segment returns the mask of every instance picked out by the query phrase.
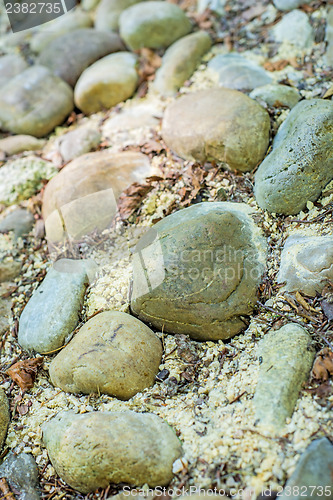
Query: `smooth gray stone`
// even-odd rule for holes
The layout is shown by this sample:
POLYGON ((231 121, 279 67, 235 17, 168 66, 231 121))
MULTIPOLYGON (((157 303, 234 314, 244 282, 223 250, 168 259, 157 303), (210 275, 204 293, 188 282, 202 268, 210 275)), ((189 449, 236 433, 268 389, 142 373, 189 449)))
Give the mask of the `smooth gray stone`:
POLYGON ((98 5, 96 10, 95 25, 95 29, 99 30, 112 31, 118 31, 119 27, 119 19, 122 12, 129 7, 135 4, 140 2, 142 0, 102 0, 98 5))
POLYGON ((192 29, 192 24, 180 7, 174 4, 163 1, 146 1, 134 5, 123 11, 120 17, 119 24, 121 37, 129 48, 134 51, 144 47, 155 49, 166 48, 178 39, 188 34, 192 29))
POLYGON ((124 46, 120 38, 117 34, 104 32, 88 28, 82 28, 63 35, 57 38, 40 53, 38 60, 39 64, 46 66, 56 75, 61 78, 70 85, 74 87, 82 72, 89 66, 99 59, 111 53, 123 50, 124 46))
POLYGON ((34 218, 32 214, 27 210, 18 208, 9 214, 4 218, 0 220, 0 233, 3 232, 14 231, 15 237, 20 237, 29 233, 33 227, 34 223, 34 218))
POLYGON ((305 208, 307 201, 316 201, 324 188, 333 178, 333 161, 332 152, 333 132, 332 128, 333 112, 333 101, 318 99, 300 101, 291 111, 287 118, 280 127, 273 143, 273 150, 260 165, 255 176, 255 195, 258 205, 272 213, 279 213, 289 215, 296 214, 305 208))
POLYGON ((38 139, 32 136, 26 135, 15 135, 13 136, 9 136, 5 138, 0 140, 0 152, 2 151, 9 156, 22 152, 27 151, 31 151, 38 150, 42 149, 45 144, 45 140, 38 139))
POLYGON ((272 28, 272 35, 276 42, 287 42, 301 49, 310 47, 314 42, 314 33, 306 13, 299 10, 293 10, 284 16, 283 19, 272 28))
POLYGON ((73 109, 74 105, 73 98, 73 91, 65 82, 56 76, 49 70, 45 67, 36 65, 27 69, 12 79, 6 85, 2 87, 0 97, 0 126, 4 129, 16 134, 26 134, 38 137, 43 137, 53 130, 56 126, 61 124, 73 109))
POLYGON ((97 124, 88 122, 88 123, 66 133, 58 139, 58 148, 64 162, 67 163, 72 160, 95 149, 98 145, 101 139, 101 133, 99 132, 97 124))
POLYGON ((302 455, 292 475, 287 482, 283 493, 279 498, 282 500, 311 500, 323 498, 329 500, 333 500, 333 444, 324 436, 323 438, 315 440, 310 444, 302 455))
POLYGON ((312 237, 292 235, 286 239, 281 256, 281 260, 280 269, 277 278, 278 283, 285 283, 283 289, 289 292, 299 291, 311 296, 315 296, 317 292, 321 292, 329 280, 333 280, 333 236, 316 236, 312 237))
POLYGON ((289 323, 275 331, 270 330, 260 342, 258 354, 260 361, 259 377, 253 401, 255 406, 256 424, 272 435, 278 435, 283 429, 287 418, 292 416, 302 384, 308 379, 315 355, 315 351, 311 346, 311 337, 305 329, 294 323, 289 323))
POLYGON ((252 99, 256 99, 260 102, 261 100, 265 102, 270 106, 277 107, 286 106, 292 108, 298 103, 301 97, 296 89, 285 85, 271 83, 263 86, 258 87, 252 91, 249 95, 252 99))
POLYGON ((24 59, 20 56, 11 54, 0 57, 0 88, 10 81, 14 77, 24 71, 28 66, 24 59))
POLYGON ((18 342, 24 350, 45 353, 55 350, 64 345, 70 339, 78 321, 88 280, 85 268, 85 261, 65 259, 61 259, 55 263, 53 267, 48 272, 41 285, 36 289, 22 313, 20 319, 18 337, 18 342))
POLYGON ((30 47, 33 52, 39 53, 53 41, 60 36, 74 31, 77 29, 89 27, 93 25, 92 19, 90 15, 78 9, 69 11, 66 15, 59 17, 52 21, 41 26, 39 30, 32 38, 30 43, 30 47))
POLYGON ((0 473, 1 477, 5 477, 9 483, 10 487, 18 491, 20 500, 39 500, 41 497, 39 489, 38 476, 38 468, 32 454, 22 453, 16 456, 11 451, 0 467, 0 473))
POLYGON ((328 14, 327 19, 326 27, 325 40, 327 43, 326 53, 324 57, 324 60, 328 66, 333 66, 333 7, 331 7, 328 14))
POLYGON ((229 54, 215 56, 208 64, 208 69, 218 76, 218 81, 220 86, 238 90, 251 90, 259 86, 271 83, 272 81, 270 74, 257 64, 236 53, 231 53, 229 54))

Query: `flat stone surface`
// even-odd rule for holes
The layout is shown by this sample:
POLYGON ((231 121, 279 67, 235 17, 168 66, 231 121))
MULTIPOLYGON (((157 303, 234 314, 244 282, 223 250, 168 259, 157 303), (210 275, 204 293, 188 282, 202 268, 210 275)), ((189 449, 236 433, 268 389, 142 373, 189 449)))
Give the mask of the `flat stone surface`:
POLYGON ((34 223, 34 218, 31 212, 28 211, 28 210, 17 208, 4 217, 0 219, 0 233, 3 232, 14 231, 15 237, 19 237, 23 236, 27 234, 32 230, 34 223))
POLYGON ((156 73, 155 79, 153 83, 153 88, 163 95, 174 95, 186 80, 190 78, 201 61, 202 57, 210 48, 212 44, 210 36, 205 31, 199 31, 181 38, 170 46, 165 53, 162 60, 162 65, 156 73))
POLYGON ((265 268, 266 249, 265 242, 258 228, 251 219, 251 211, 246 204, 221 202, 207 203, 198 204, 172 214, 156 224, 140 241, 133 258, 133 288, 131 300, 131 309, 139 318, 168 333, 183 333, 200 340, 214 340, 230 338, 240 332, 245 326, 241 316, 249 314, 257 300, 256 292, 265 268))
POLYGON ((311 344, 311 337, 305 329, 294 323, 289 323, 275 331, 270 330, 259 344, 258 354, 260 362, 259 378, 254 397, 256 424, 272 435, 277 435, 281 433, 288 417, 292 416, 302 385, 308 379, 315 355, 315 351, 311 344))
POLYGON ((92 18, 89 14, 78 9, 70 11, 65 15, 59 17, 48 23, 41 26, 37 33, 33 35, 30 43, 30 47, 33 52, 39 53, 47 47, 55 39, 65 34, 70 33, 78 29, 91 27, 93 23, 92 18))
POLYGON ((140 153, 131 152, 113 153, 106 150, 101 152, 91 153, 77 158, 64 167, 59 173, 47 186, 44 192, 42 213, 46 226, 46 231, 49 241, 61 241, 64 237, 63 225, 65 224, 68 233, 74 237, 89 233, 96 228, 102 230, 109 226, 113 219, 116 211, 116 201, 122 191, 134 182, 142 182, 146 176, 151 173, 150 162, 148 157, 140 153))
POLYGON ((272 82, 272 78, 269 73, 265 71, 262 67, 240 55, 236 53, 215 56, 208 64, 208 69, 217 77, 219 85, 223 87, 239 90, 251 90, 255 88, 272 82))
POLYGON ((119 51, 124 49, 123 43, 117 34, 98 31, 91 28, 79 29, 61 36, 56 39, 41 52, 38 60, 39 64, 46 66, 56 75, 64 80, 70 85, 74 87, 82 72, 89 66, 99 59, 111 53, 119 51))
POLYGON ((66 392, 87 394, 96 393, 109 394, 118 398, 127 400, 147 387, 153 385, 161 362, 162 352, 161 342, 154 332, 140 321, 126 313, 114 311, 105 311, 90 319, 79 331, 67 346, 55 357, 50 366, 50 377, 53 384, 66 392))
POLYGON ((84 261, 78 261, 67 259, 61 259, 49 270, 41 285, 35 291, 21 314, 19 325, 18 342, 24 350, 45 353, 57 349, 65 344, 70 339, 78 321, 88 280, 85 268, 84 261))
POLYGON ((192 24, 181 9, 177 5, 162 1, 146 1, 132 6, 123 11, 119 20, 120 35, 130 49, 134 51, 144 47, 155 49, 166 48, 181 37, 187 35, 192 29, 192 24))
POLYGON ((281 255, 281 262, 279 272, 277 278, 278 283, 285 283, 284 290, 291 292, 299 291, 311 296, 315 296, 317 292, 320 293, 329 280, 333 281, 333 236, 316 236, 312 237, 292 235, 287 238, 281 255))
POLYGON ((287 42, 301 49, 309 47, 314 43, 314 33, 306 13, 299 10, 293 10, 282 18, 272 29, 272 35, 277 42, 287 42))
POLYGON ((249 96, 254 99, 265 102, 270 106, 277 107, 285 106, 289 108, 293 108, 297 104, 301 98, 298 92, 295 88, 284 85, 276 84, 272 83, 258 87, 251 92, 249 96))
POLYGON ((320 498, 323 496, 329 500, 333 500, 333 488, 332 484, 333 470, 333 444, 324 436, 323 438, 314 440, 307 448, 298 462, 295 470, 287 482, 284 489, 284 493, 280 496, 282 500, 289 500, 291 497, 290 492, 294 500, 311 500, 315 497, 320 498))
POLYGON ((57 472, 64 481, 74 488, 83 493, 87 493, 100 488, 105 488, 111 483, 117 484, 124 483, 140 486, 147 484, 151 487, 168 485, 173 476, 172 465, 175 460, 182 455, 181 443, 173 430, 165 421, 153 414, 141 414, 130 411, 120 412, 95 412, 79 415, 70 410, 60 413, 50 421, 43 425, 43 437, 51 461, 57 472))
POLYGON ((18 75, 24 71, 28 66, 24 59, 20 55, 11 54, 5 55, 0 57, 0 88, 6 84, 14 77, 18 75))
POLYGON ((7 431, 10 420, 9 405, 7 397, 3 389, 0 389, 0 450, 2 450, 5 440, 7 433, 7 431))
POLYGON ((50 132, 58 125, 60 125, 71 112, 74 106, 72 89, 63 81, 46 68, 42 66, 35 65, 27 69, 12 79, 7 84, 2 87, 0 98, 0 124, 2 128, 16 134, 26 134, 38 137, 46 136, 50 132))
POLYGON ((42 149, 46 141, 27 135, 16 135, 14 136, 9 136, 3 139, 0 139, 0 150, 7 154, 9 156, 22 152, 26 151, 30 151, 42 149))
POLYGON ((11 488, 15 488, 19 495, 20 500, 38 500, 41 498, 39 490, 38 475, 38 468, 34 458, 31 454, 25 453, 21 453, 18 455, 14 455, 14 453, 10 452, 0 467, 0 476, 6 478, 11 488))
POLYGON ((128 52, 117 52, 119 53, 109 55, 101 59, 90 66, 82 73, 75 87, 74 96, 75 103, 78 108, 86 114, 90 114, 107 109, 111 108, 120 102, 125 101, 133 95, 136 89, 139 79, 136 68, 137 64, 137 56, 128 52))
POLYGON ((29 198, 40 190, 43 186, 43 180, 52 178, 58 171, 55 166, 51 163, 34 156, 27 156, 15 160, 9 161, 0 169, 0 202, 6 205, 10 205, 29 198))
POLYGON ((169 105, 166 109, 162 125, 162 136, 166 143, 176 154, 185 159, 202 163, 212 161, 225 163, 233 170, 238 170, 243 172, 252 170, 263 158, 268 147, 270 124, 268 113, 259 104, 240 92, 223 88, 198 91, 181 97, 169 105), (251 125, 249 128, 249 116, 251 116, 251 125))
POLYGON ((307 201, 316 201, 324 188, 333 177, 333 162, 331 152, 331 146, 333 138, 332 124, 333 114, 333 102, 320 99, 303 100, 294 107, 279 129, 273 143, 273 150, 264 160, 259 167, 255 175, 255 194, 258 205, 262 208, 274 213, 279 213, 289 215, 298 213, 305 208, 307 201))

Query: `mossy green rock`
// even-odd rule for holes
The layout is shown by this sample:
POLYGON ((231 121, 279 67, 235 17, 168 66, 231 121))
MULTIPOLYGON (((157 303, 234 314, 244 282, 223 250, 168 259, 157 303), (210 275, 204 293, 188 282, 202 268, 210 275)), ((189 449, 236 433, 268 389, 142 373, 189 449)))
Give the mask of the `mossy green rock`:
POLYGON ((126 400, 147 387, 153 385, 161 362, 162 348, 159 338, 143 323, 129 314, 116 311, 105 311, 90 319, 79 331, 68 345, 55 357, 50 366, 50 377, 53 384, 66 392, 77 393, 105 393, 126 400))
POLYGON ((166 332, 188 334, 194 339, 205 340, 213 340, 230 338, 240 332, 245 325, 243 316, 249 314, 257 300, 257 289, 265 269, 266 247, 264 239, 251 217, 251 210, 247 205, 239 203, 216 202, 218 203, 201 203, 172 214, 156 224, 139 243, 133 261, 133 286, 131 302, 132 311, 141 319, 166 332))
POLYGON ((234 170, 249 171, 256 167, 263 159, 269 143, 270 121, 268 113, 264 108, 244 94, 236 90, 221 88, 214 88, 191 93, 181 97, 170 104, 166 109, 162 125, 162 136, 167 145, 178 155, 187 160, 201 162, 212 161, 222 163, 234 170))
POLYGON ((35 65, 27 69, 12 79, 5 85, 1 88, 0 103, 0 127, 13 133, 18 134, 26 134, 38 137, 43 137, 53 130, 58 125, 60 125, 71 112, 74 106, 72 89, 63 81, 46 68, 42 66, 35 65))
POLYGON ((162 60, 162 67, 157 71, 153 86, 157 91, 163 95, 173 95, 193 73, 200 62, 203 56, 210 48, 212 44, 210 36, 205 31, 199 31, 180 39, 170 46, 165 53, 162 60))
POLYGON ((0 389, 0 449, 1 451, 6 438, 8 427, 10 420, 9 405, 7 397, 3 389, 0 389))
POLYGON ((333 158, 332 154, 333 132, 333 102, 320 99, 314 99, 306 101, 302 101, 295 106, 279 129, 274 141, 272 152, 264 159, 255 175, 255 197, 260 207, 274 213, 279 213, 289 215, 298 213, 305 208, 307 201, 313 201, 317 200, 323 189, 333 178, 333 158))
POLYGON ((105 488, 111 483, 115 484, 124 483, 140 486, 147 484, 151 487, 168 485, 173 476, 172 469, 173 462, 182 455, 181 443, 173 430, 164 420, 153 414, 141 414, 130 411, 120 412, 95 412, 79 415, 70 410, 60 413, 49 422, 42 426, 44 440, 52 464, 61 478, 72 487, 83 493, 88 493, 99 488, 105 488))
POLYGON ((95 113, 104 109, 108 109, 123 101, 131 97, 135 91, 137 86, 139 77, 136 70, 137 56, 128 52, 120 52, 105 57, 96 62, 84 71, 81 75, 75 87, 74 96, 76 106, 87 114, 95 113))
POLYGON ((6 205, 10 205, 27 199, 38 192, 43 187, 43 180, 49 180, 59 172, 52 163, 33 156, 28 156, 7 162, 0 170, 0 202, 6 205))
POLYGON ((285 425, 287 417, 292 416, 302 384, 308 379, 315 355, 315 351, 311 346, 311 337, 305 329, 294 323, 289 323, 278 330, 269 332, 260 343, 258 354, 261 362, 258 382, 254 398, 257 425, 273 434, 279 434, 285 425))
POLYGON ((40 64, 49 68, 53 73, 61 78, 70 85, 74 87, 79 77, 85 69, 99 59, 111 53, 119 51, 124 48, 123 44, 120 38, 117 34, 98 31, 91 28, 79 29, 63 35, 57 38, 41 52, 38 60, 40 64))
POLYGON ((79 314, 82 307, 85 290, 88 283, 88 279, 85 268, 84 261, 65 259, 59 259, 48 272, 42 283, 35 291, 21 314, 19 325, 18 341, 23 349, 32 352, 44 353, 55 350, 63 346, 71 337, 79 319, 79 314))
POLYGON ((192 29, 192 24, 181 9, 177 5, 162 1, 148 1, 135 4, 122 12, 119 22, 121 38, 125 41, 126 45, 132 50, 137 50, 143 47, 155 49, 165 48, 183 36, 187 35, 192 29))

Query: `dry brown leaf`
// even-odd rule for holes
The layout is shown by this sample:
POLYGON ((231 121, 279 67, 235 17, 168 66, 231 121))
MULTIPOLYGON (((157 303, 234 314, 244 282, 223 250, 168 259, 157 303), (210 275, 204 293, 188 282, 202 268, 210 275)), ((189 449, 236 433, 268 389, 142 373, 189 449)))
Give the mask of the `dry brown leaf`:
POLYGON ((289 61, 285 59, 284 59, 273 62, 269 61, 266 61, 263 66, 266 70, 271 72, 283 70, 282 69, 289 65, 289 61))
POLYGON ((327 347, 318 352, 316 359, 313 366, 312 373, 311 373, 313 378, 324 381, 328 380, 329 376, 333 374, 333 354, 332 350, 327 347))
POLYGON ((17 362, 9 368, 6 372, 17 385, 24 391, 31 389, 33 387, 36 376, 38 369, 43 363, 43 357, 38 357, 17 362))
POLYGON ((268 7, 260 4, 258 4, 250 7, 242 13, 242 18, 247 22, 248 22, 259 16, 265 12, 267 8, 268 7))
POLYGON ((124 221, 138 208, 141 203, 143 199, 152 188, 153 190, 153 186, 146 184, 134 183, 126 189, 120 196, 118 202, 118 208, 120 216, 124 221))

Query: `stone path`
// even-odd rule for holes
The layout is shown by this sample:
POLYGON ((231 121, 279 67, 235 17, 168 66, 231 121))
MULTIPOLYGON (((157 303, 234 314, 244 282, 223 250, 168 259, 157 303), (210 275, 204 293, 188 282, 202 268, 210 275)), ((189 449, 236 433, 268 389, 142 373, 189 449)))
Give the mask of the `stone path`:
POLYGON ((261 1, 197 0, 83 0, 74 10, 49 24, 12 35, 0 4, 0 362, 1 366, 0 399, 0 494, 25 499, 97 499, 140 495, 135 488, 164 487, 194 494, 194 500, 203 500, 205 492, 217 487, 220 498, 251 500, 273 497, 284 489, 282 498, 323 498, 333 498, 332 472, 333 338, 333 163, 332 10, 325 2, 288 0, 261 1))

